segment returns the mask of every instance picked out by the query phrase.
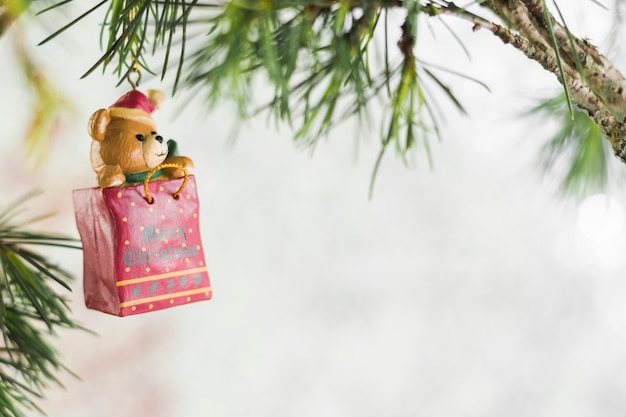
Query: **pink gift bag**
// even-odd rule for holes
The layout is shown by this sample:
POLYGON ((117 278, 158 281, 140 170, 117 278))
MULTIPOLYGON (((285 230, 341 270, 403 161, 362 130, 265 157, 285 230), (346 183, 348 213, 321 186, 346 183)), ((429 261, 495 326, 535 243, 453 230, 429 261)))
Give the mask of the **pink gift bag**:
POLYGON ((200 235, 199 218, 199 205, 194 175, 186 175, 184 179, 155 181, 121 188, 94 188, 74 190, 73 195, 76 222, 83 246, 84 294, 86 307, 119 316, 125 316, 153 311, 210 299, 212 292, 200 235))

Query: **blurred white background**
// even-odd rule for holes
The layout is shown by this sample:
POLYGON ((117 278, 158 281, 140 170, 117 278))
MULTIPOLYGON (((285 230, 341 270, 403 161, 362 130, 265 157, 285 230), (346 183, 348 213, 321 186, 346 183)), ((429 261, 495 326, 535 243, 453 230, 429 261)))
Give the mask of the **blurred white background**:
MULTIPOLYGON (((81 378, 62 373, 64 388, 52 387, 41 405, 50 417, 247 417, 368 416, 488 417, 623 416, 626 409, 626 234, 622 228, 626 195, 618 181, 610 190, 611 210, 608 215, 601 197, 581 205, 557 197, 533 165, 536 152, 548 132, 544 125, 517 117, 539 98, 558 91, 557 80, 487 33, 472 33, 468 24, 447 20, 466 41, 473 58, 469 62, 446 31, 419 52, 426 59, 456 66, 490 84, 492 94, 466 81, 454 81, 453 88, 469 110, 469 119, 450 112, 441 143, 433 143, 434 170, 419 153, 409 167, 389 151, 380 171, 372 201, 368 200, 369 179, 379 147, 377 130, 357 140, 353 121, 340 126, 312 152, 295 147, 290 130, 267 125, 264 116, 241 126, 237 141, 229 139, 233 126, 240 124, 229 102, 209 114, 195 101, 179 112, 189 97, 177 94, 154 114, 162 134, 177 139, 182 152, 194 158, 200 197, 203 241, 215 296, 211 301, 122 319, 84 308, 81 285, 82 253, 70 250, 55 252, 60 264, 77 274, 71 305, 77 319, 99 335, 78 331, 60 333, 57 344, 66 365, 81 378)), ((75 114, 60 127, 46 164, 36 171, 26 166, 20 140, 29 117, 29 94, 6 39, 0 39, 2 93, 0 101, 0 193, 3 205, 35 187, 46 192, 31 204, 32 213, 55 210, 58 214, 44 227, 76 237, 71 190, 96 185, 89 161, 88 117, 98 108, 107 107, 129 88, 98 72, 81 81, 80 76, 99 57, 97 17, 77 26, 53 43, 34 49, 40 65, 75 107, 75 114)), ((563 5, 574 31, 601 45, 611 16, 589 2, 563 5)), ((33 46, 53 29, 30 26, 28 41, 33 46)), ((146 77, 140 88, 170 88, 146 77)))

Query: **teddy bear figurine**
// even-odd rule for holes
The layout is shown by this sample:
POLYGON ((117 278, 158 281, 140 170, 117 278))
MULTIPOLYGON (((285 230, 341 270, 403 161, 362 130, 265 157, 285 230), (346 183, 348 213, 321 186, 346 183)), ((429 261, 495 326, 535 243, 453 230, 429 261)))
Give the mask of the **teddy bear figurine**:
MULTIPOLYGON (((156 124, 151 115, 154 110, 159 108, 164 99, 163 93, 157 90, 147 90, 145 94, 136 90, 131 90, 106 109, 99 109, 90 118, 88 124, 88 132, 92 139, 90 160, 92 167, 96 173, 98 185, 102 188, 118 187, 144 181, 149 171, 165 163, 181 166, 188 170, 193 168, 192 159, 179 155, 175 141, 171 140, 165 141, 158 133, 156 124)), ((180 178, 184 176, 184 170, 179 168, 165 168, 153 174, 153 177, 163 176, 168 179, 180 178)))

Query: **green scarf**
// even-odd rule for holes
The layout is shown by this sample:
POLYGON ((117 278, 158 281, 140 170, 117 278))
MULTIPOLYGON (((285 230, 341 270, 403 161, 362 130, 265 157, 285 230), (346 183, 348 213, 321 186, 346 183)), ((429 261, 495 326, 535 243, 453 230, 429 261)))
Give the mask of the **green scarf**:
MULTIPOLYGON (((125 174, 126 179, 126 183, 130 184, 133 183, 139 183, 144 182, 146 178, 149 171, 145 171, 143 172, 131 173, 125 174)), ((163 169, 158 169, 160 170, 155 171, 151 178, 155 178, 161 176, 163 173, 163 169)))

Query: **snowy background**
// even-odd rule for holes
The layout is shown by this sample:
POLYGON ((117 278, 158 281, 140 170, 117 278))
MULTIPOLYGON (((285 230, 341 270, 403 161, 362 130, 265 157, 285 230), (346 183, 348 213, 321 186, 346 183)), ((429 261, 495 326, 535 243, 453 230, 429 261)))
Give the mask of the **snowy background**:
MULTIPOLYGON (((440 143, 433 143, 434 170, 419 153, 408 167, 390 151, 381 168, 372 201, 368 200, 369 178, 379 149, 377 131, 357 140, 353 121, 340 126, 312 152, 295 147, 289 129, 267 125, 263 117, 241 126, 237 141, 229 139, 234 126, 239 124, 229 103, 209 113, 193 102, 180 114, 186 95, 172 97, 154 115, 161 133, 178 140, 182 152, 194 158, 200 198, 203 242, 214 292, 213 300, 139 316, 117 318, 84 308, 81 283, 82 253, 70 250, 54 253, 61 264, 78 276, 72 296, 74 316, 98 335, 77 331, 62 333, 56 342, 66 365, 81 378, 62 374, 64 388, 52 387, 41 405, 50 417, 248 417, 369 416, 488 417, 623 416, 626 411, 626 233, 622 228, 626 196, 621 181, 615 180, 608 212, 602 196, 580 204, 558 198, 534 168, 534 157, 548 130, 536 121, 517 117, 539 98, 558 91, 555 79, 485 32, 472 33, 468 24, 448 20, 465 39, 473 57, 469 62, 450 36, 442 34, 438 44, 420 51, 427 58, 461 68, 491 85, 492 94, 466 81, 455 81, 453 88, 471 113, 469 119, 451 113, 440 143), (441 56, 436 52, 449 48, 457 52, 441 56)), ((6 38, 0 41, 2 91, 0 101, 0 193, 3 205, 35 187, 46 192, 31 204, 32 214, 55 209, 58 214, 45 227, 77 237, 71 200, 71 189, 94 187, 86 123, 93 110, 111 105, 128 87, 115 87, 115 79, 97 72, 82 81, 78 78, 99 57, 97 17, 72 29, 58 41, 35 49, 40 65, 76 108, 53 142, 49 161, 37 171, 25 166, 20 139, 29 117, 30 97, 6 38)), ((587 1, 571 7, 569 23, 575 30, 601 45, 610 21, 609 15, 587 1)), ((52 29, 32 27, 26 35, 33 46, 52 29)), ((169 88, 147 78, 140 88, 169 88)))

